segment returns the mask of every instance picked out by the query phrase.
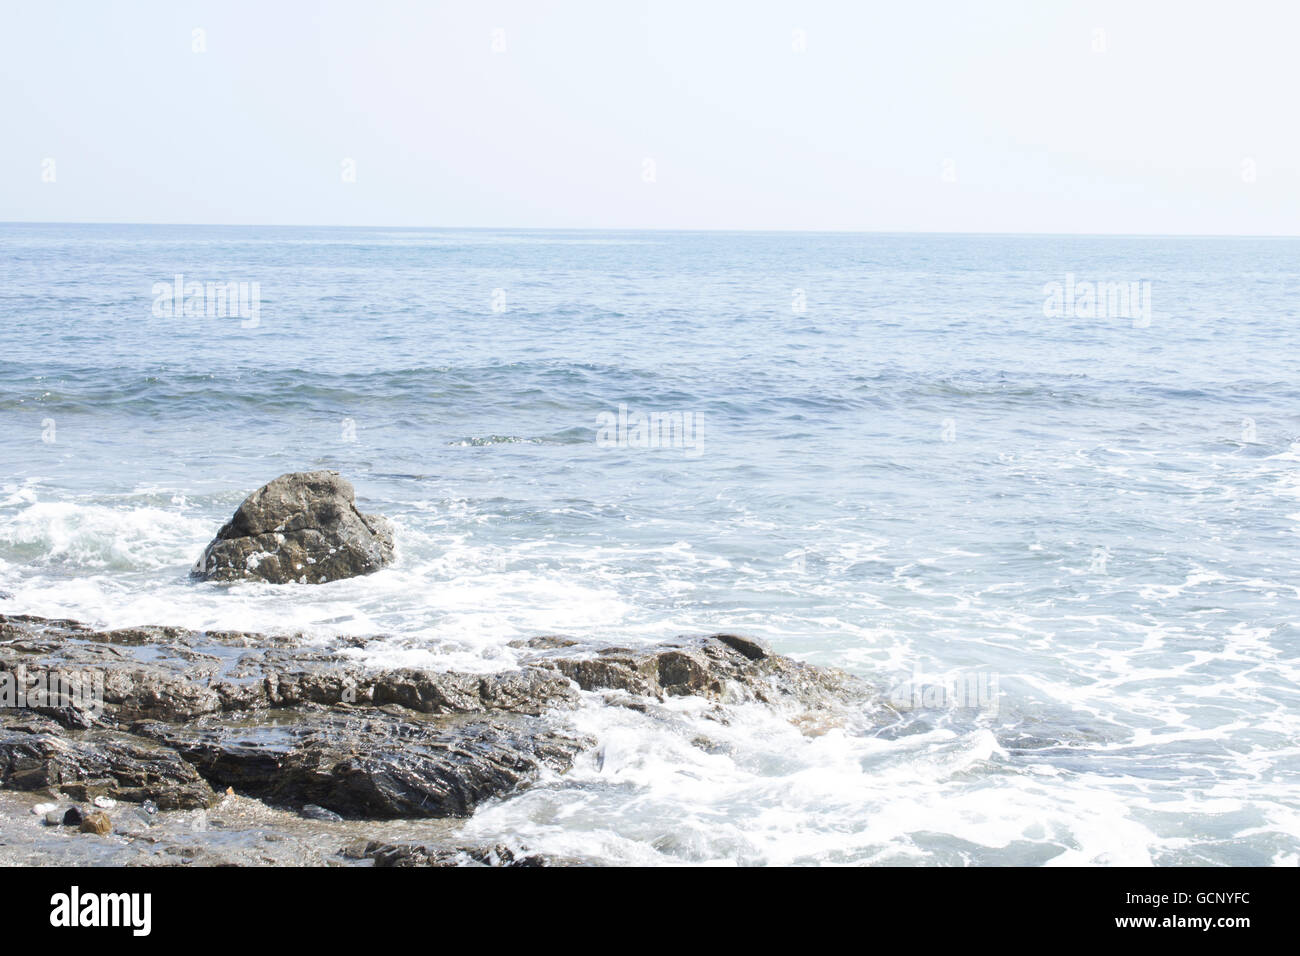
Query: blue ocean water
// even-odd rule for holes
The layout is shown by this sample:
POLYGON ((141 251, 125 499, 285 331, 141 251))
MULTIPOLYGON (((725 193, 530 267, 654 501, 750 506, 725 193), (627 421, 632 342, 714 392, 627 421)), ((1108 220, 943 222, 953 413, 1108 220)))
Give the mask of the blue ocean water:
POLYGON ((71 617, 112 626, 144 623, 387 636, 368 660, 488 670, 512 665, 515 639, 550 633, 632 642, 727 629, 760 634, 786 654, 855 671, 898 700, 906 718, 885 731, 837 727, 813 734, 760 711, 723 728, 678 701, 680 725, 593 704, 577 719, 601 740, 599 759, 477 813, 469 827, 540 849, 623 863, 1300 863, 1300 308, 1300 240, 1274 239, 430 230, 0 224, 0 611, 71 617), (335 467, 355 483, 363 508, 390 516, 398 529, 398 564, 374 576, 320 586, 196 585, 186 575, 207 541, 249 491, 284 471, 335 467), (258 314, 187 315, 157 302, 179 274, 185 281, 257 284, 258 314), (1152 309, 1045 308, 1050 283, 1145 283, 1152 309), (665 414, 688 426, 650 441, 598 439, 602 413, 665 414), (953 689, 971 681, 994 693, 977 708, 953 689), (717 747, 694 746, 691 721, 707 723, 717 747), (938 697, 914 697, 916 686, 950 688, 938 697))

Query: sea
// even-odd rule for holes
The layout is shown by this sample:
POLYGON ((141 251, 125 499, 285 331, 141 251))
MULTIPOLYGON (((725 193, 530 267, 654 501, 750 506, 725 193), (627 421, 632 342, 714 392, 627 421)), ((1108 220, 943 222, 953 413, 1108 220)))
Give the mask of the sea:
POLYGON ((105 627, 156 624, 300 634, 374 665, 492 672, 517 665, 521 639, 550 634, 627 646, 724 631, 754 634, 785 655, 860 675, 895 716, 809 727, 761 704, 738 706, 726 721, 697 699, 668 699, 671 720, 586 699, 571 720, 600 743, 568 772, 478 808, 466 833, 598 863, 741 865, 1297 865, 1300 850, 1300 240, 1282 238, 416 229, 0 223, 0 613, 70 618, 105 627), (396 528, 397 562, 377 574, 323 585, 193 582, 189 570, 247 493, 284 472, 335 468, 355 485, 361 510, 387 515, 396 528))

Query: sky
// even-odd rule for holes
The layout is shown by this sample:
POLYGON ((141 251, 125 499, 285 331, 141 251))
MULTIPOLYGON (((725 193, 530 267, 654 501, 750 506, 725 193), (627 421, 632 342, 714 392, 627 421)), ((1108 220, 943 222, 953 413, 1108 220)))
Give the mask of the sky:
POLYGON ((1289 0, 1230 2, 755 2, 636 0, 549 2, 121 2, 0 0, 0 221, 295 224, 361 226, 1300 235, 1300 57, 1295 51, 1300 5, 1289 0))

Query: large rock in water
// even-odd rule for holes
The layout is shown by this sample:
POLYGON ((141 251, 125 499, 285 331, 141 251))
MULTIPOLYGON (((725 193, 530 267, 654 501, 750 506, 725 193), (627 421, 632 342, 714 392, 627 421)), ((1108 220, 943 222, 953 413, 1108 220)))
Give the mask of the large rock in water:
POLYGON ((204 580, 227 581, 258 579, 274 583, 319 583, 371 573, 391 563, 393 556, 392 528, 383 517, 363 514, 356 509, 354 487, 336 472, 323 470, 284 474, 251 494, 219 531, 193 569, 192 576, 204 580))

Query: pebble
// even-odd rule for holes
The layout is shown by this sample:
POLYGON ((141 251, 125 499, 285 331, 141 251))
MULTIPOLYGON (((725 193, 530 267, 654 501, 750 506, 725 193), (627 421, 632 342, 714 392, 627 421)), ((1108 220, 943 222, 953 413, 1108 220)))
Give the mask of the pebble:
POLYGON ((95 806, 104 809, 108 809, 116 806, 116 801, 109 797, 100 795, 102 796, 96 796, 92 801, 95 806))
POLYGON ((109 816, 101 811, 92 811, 81 820, 80 830, 84 833, 92 833, 100 835, 107 835, 112 831, 112 825, 109 816))
POLYGON ((40 803, 31 808, 32 814, 40 816, 46 815, 53 811, 58 809, 58 803, 47 802, 49 803, 40 803))
POLYGON ((367 852, 370 846, 370 841, 363 839, 350 844, 343 848, 341 852, 343 856, 349 859, 361 860, 366 858, 367 852))

